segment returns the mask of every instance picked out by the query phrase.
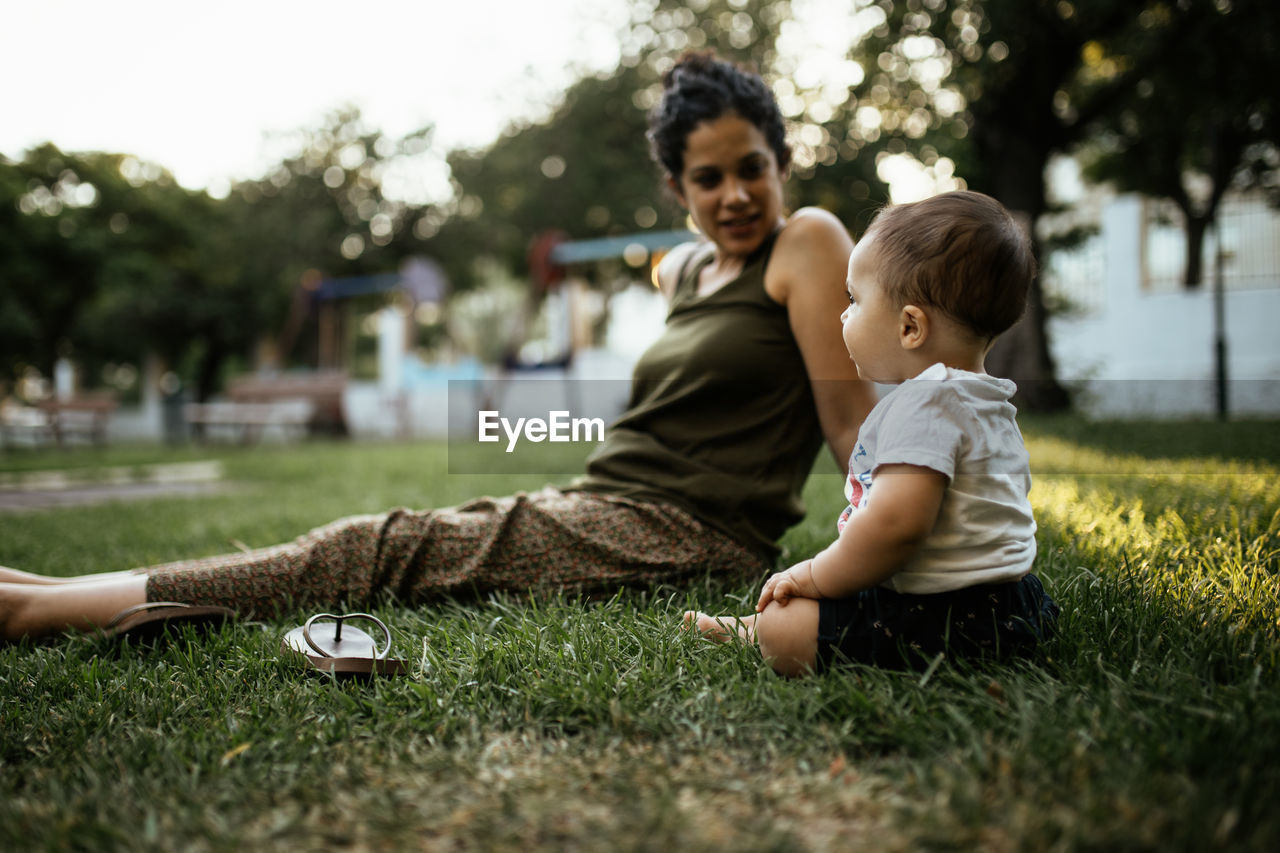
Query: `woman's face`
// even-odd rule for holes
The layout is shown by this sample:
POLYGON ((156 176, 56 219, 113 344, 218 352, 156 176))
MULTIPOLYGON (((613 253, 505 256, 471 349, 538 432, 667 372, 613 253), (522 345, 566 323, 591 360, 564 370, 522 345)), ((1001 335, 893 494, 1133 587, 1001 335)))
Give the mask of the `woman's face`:
POLYGON ((752 253, 781 222, 783 205, 782 175, 775 155, 765 137, 755 125, 732 112, 698 124, 686 139, 683 173, 670 184, 702 233, 712 241, 723 256, 744 257, 752 253))

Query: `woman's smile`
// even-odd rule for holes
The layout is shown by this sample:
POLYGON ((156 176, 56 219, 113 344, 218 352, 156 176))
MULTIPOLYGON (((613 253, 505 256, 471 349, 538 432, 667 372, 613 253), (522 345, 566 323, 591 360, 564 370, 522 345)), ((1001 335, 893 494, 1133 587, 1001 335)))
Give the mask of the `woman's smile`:
POLYGON ((684 158, 685 168, 678 181, 673 181, 672 186, 697 226, 715 245, 721 258, 749 256, 781 224, 783 203, 782 177, 776 157, 764 136, 755 125, 733 113, 727 113, 713 120, 702 122, 688 135, 684 158))

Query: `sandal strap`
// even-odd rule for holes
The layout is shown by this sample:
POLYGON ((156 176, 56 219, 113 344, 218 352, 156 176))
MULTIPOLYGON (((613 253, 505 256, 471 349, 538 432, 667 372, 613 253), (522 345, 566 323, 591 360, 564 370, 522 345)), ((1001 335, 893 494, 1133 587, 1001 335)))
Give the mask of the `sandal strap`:
POLYGON ((146 602, 128 607, 115 614, 103 628, 107 630, 114 628, 130 617, 137 613, 160 608, 179 608, 186 609, 192 606, 186 603, 162 601, 146 602))
POLYGON ((331 619, 335 621, 335 639, 341 639, 341 628, 344 621, 358 619, 372 622, 380 628, 383 633, 385 641, 382 651, 378 652, 376 640, 374 646, 374 659, 380 660, 385 658, 389 652, 392 640, 390 631, 387 625, 377 617, 368 613, 359 612, 339 615, 335 614, 323 613, 316 614, 310 617, 303 626, 302 635, 308 646, 323 658, 330 658, 334 656, 317 644, 311 637, 310 629, 312 624, 319 619, 331 619))

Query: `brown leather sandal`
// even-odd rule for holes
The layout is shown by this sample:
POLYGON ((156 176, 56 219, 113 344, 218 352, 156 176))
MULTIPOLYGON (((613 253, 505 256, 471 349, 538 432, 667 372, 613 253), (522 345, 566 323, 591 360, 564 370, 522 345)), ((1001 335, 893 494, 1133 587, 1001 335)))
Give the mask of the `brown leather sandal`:
POLYGON ((147 602, 121 610, 101 629, 104 637, 145 641, 157 639, 172 626, 189 625, 202 629, 217 627, 238 617, 235 611, 225 607, 208 605, 194 605, 176 602, 147 602))
POLYGON ((309 618, 305 624, 289 631, 282 639, 282 653, 303 660, 311 670, 333 674, 338 677, 367 678, 377 675, 392 676, 408 674, 409 670, 406 661, 387 658, 391 643, 391 632, 384 622, 369 613, 352 613, 340 615, 321 613, 309 618), (348 620, 363 620, 371 622, 381 629, 384 639, 384 647, 379 652, 375 639, 360 628, 344 624, 348 620), (333 620, 318 624, 318 620, 333 620))

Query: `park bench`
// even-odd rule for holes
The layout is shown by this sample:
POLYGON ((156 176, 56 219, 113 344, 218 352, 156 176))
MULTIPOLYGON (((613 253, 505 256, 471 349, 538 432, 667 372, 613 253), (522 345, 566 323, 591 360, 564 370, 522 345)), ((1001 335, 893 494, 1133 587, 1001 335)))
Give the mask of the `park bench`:
POLYGON ((189 403, 184 406, 184 417, 188 425, 195 426, 200 438, 209 438, 212 430, 231 430, 244 444, 256 441, 269 428, 280 429, 286 436, 322 432, 344 436, 347 432, 342 400, 348 376, 343 371, 321 371, 312 373, 254 374, 237 377, 229 381, 225 400, 205 403, 189 403))
POLYGON ((117 405, 115 394, 109 391, 89 391, 67 398, 51 398, 40 401, 33 406, 12 405, 0 407, 0 446, 24 444, 38 445, 51 441, 62 447, 74 437, 82 437, 98 445, 106 444, 109 420, 117 405))
POLYGON ((7 405, 0 405, 0 447, 15 446, 26 444, 36 446, 53 439, 53 430, 47 413, 33 406, 7 405))
POLYGON ((48 429, 58 446, 64 445, 73 437, 82 437, 97 445, 105 445, 107 441, 107 431, 110 417, 119 404, 113 391, 85 391, 66 398, 52 397, 39 402, 36 407, 47 419, 48 429))

